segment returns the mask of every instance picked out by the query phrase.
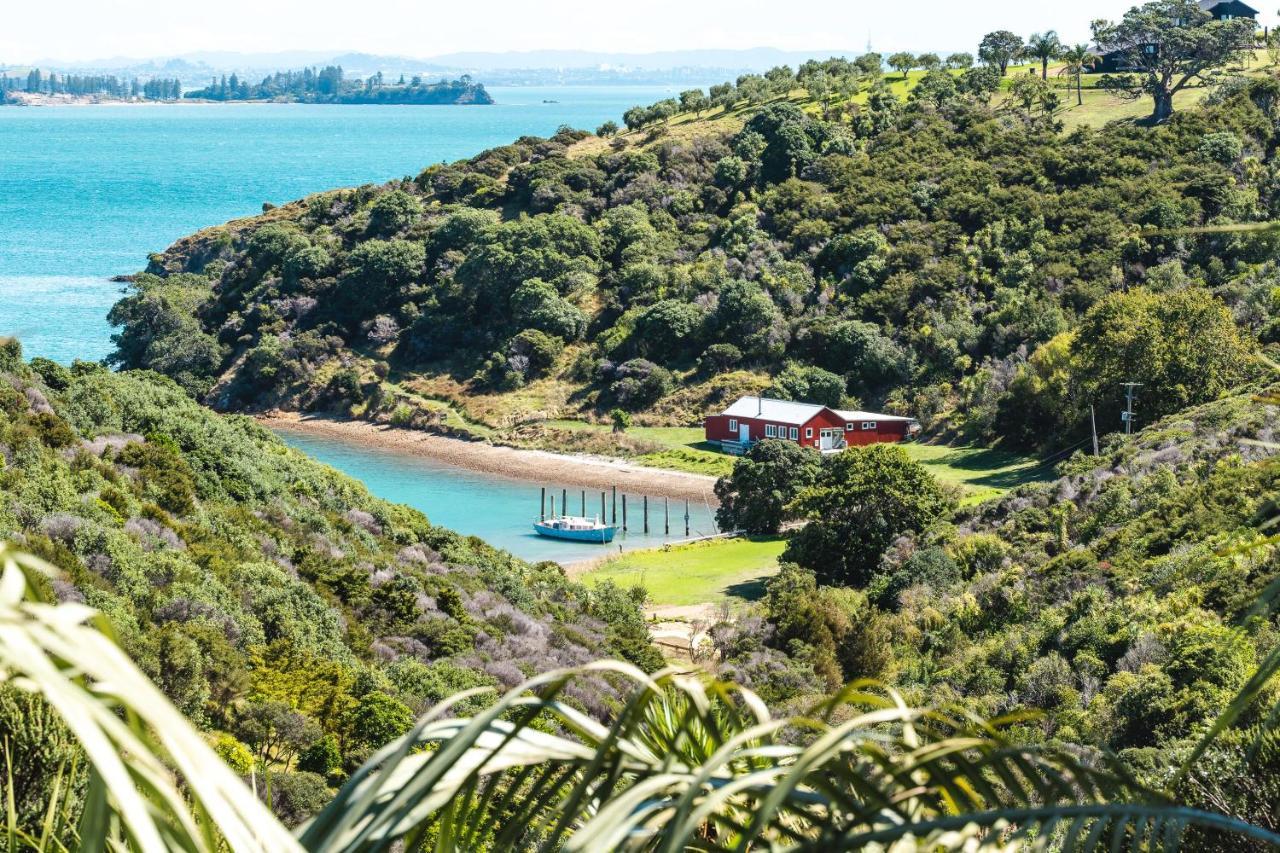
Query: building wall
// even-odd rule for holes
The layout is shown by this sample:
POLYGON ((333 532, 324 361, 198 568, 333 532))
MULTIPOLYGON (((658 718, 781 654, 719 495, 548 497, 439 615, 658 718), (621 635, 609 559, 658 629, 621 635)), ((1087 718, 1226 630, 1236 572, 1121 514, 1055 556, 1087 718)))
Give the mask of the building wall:
MULTIPOLYGON (((862 422, 855 422, 851 431, 846 429, 847 424, 832 412, 822 412, 798 429, 797 443, 807 447, 820 448, 821 429, 840 429, 847 446, 860 446, 883 442, 898 442, 905 439, 907 432, 907 422, 880 421, 874 430, 862 430, 862 422)), ((714 415, 706 418, 704 426, 706 439, 710 442, 739 441, 739 431, 730 429, 730 418, 722 415, 714 415)), ((770 424, 787 429, 786 440, 790 440, 790 425, 753 418, 735 419, 739 427, 743 424, 749 425, 751 441, 763 440, 767 437, 765 427, 770 424)))

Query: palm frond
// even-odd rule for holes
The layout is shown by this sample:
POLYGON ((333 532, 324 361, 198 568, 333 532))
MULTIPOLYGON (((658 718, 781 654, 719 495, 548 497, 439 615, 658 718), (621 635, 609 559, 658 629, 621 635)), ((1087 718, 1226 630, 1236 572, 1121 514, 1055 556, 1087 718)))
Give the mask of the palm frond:
MULTIPOLYGON (((83 749, 92 771, 77 834, 89 850, 120 844, 140 851, 214 851, 228 847, 234 850, 300 851, 297 841, 214 753, 201 736, 110 638, 110 629, 102 615, 75 603, 54 604, 36 600, 37 576, 55 571, 45 563, 0 544, 0 676, 20 688, 39 694, 61 717, 83 749)), ((22 846, 41 847, 37 839, 22 846)))
POLYGON ((1017 844, 1069 840, 1071 849, 1106 849, 1144 843, 1174 849, 1186 828, 1197 824, 1280 844, 1280 837, 1221 817, 1177 806, 1160 794, 1145 790, 1104 754, 1085 759, 1064 751, 1017 746, 1002 736, 999 726, 964 715, 908 708, 893 692, 861 683, 805 717, 774 719, 753 694, 672 669, 649 677, 621 663, 541 675, 503 695, 487 712, 470 719, 448 719, 440 710, 378 756, 306 829, 301 839, 310 851, 384 850, 403 837, 445 851, 476 849, 483 840, 497 849, 634 850, 863 849, 871 845, 957 849, 976 841, 1017 844), (631 683, 630 699, 608 727, 590 720, 560 700, 571 680, 605 675, 631 683), (828 721, 838 709, 848 718, 838 723, 828 721))

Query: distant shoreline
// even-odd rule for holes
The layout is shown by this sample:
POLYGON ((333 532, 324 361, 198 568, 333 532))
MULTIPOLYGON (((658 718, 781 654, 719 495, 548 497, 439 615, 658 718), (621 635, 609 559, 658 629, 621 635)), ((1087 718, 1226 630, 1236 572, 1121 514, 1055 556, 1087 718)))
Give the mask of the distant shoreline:
POLYGON ((470 470, 528 481, 606 490, 614 486, 629 493, 705 502, 715 507, 714 477, 653 468, 604 457, 558 454, 546 451, 514 448, 467 441, 414 430, 351 420, 277 412, 256 417, 257 422, 268 429, 339 440, 355 446, 365 446, 427 458, 470 470))
POLYGON ((83 107, 120 106, 148 108, 192 106, 221 106, 244 105, 277 106, 284 105, 295 106, 389 106, 444 107, 491 106, 497 105, 471 102, 430 104, 414 103, 377 103, 367 102, 345 103, 266 100, 234 100, 186 99, 174 101, 143 101, 77 98, 63 99, 53 99, 43 95, 39 100, 7 101, 0 102, 0 107, 24 107, 31 108, 54 107, 83 107))

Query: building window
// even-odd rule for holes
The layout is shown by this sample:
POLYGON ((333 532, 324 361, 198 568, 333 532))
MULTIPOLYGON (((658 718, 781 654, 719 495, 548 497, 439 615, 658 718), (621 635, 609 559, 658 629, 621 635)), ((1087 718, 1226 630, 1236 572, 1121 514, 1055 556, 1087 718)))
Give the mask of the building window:
POLYGON ((846 431, 853 431, 855 428, 853 423, 846 423, 845 428, 846 431))
POLYGON ((862 422, 862 430, 873 430, 877 429, 877 422, 872 421, 862 422))
POLYGON ((797 427, 790 427, 790 438, 793 440, 798 440, 799 436, 799 431, 797 427))
POLYGON ((772 438, 776 437, 775 426, 771 424, 765 425, 765 434, 767 438, 772 438))
POLYGON ((738 423, 736 419, 729 419, 729 430, 736 433, 738 429, 738 423))
POLYGON ((813 428, 807 427, 805 430, 805 437, 810 440, 813 436, 813 428))

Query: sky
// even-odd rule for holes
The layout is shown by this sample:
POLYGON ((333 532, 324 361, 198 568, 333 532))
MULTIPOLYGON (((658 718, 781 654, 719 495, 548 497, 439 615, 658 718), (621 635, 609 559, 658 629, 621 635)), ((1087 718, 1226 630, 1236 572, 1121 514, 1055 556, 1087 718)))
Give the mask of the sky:
POLYGON ((1077 0, 1069 4, 1041 0, 921 0, 890 2, 863 0, 643 0, 634 4, 603 0, 485 0, 479 3, 431 0, 378 0, 372 3, 352 3, 348 0, 117 0, 60 0, 53 4, 8 1, 0 34, 0 64, 21 64, 43 59, 78 61, 117 57, 167 57, 197 51, 269 52, 291 50, 357 51, 419 58, 458 51, 512 51, 542 49, 577 49, 637 52, 677 49, 774 47, 787 50, 863 50, 869 39, 877 51, 973 51, 983 32, 1008 28, 1022 35, 1055 28, 1068 43, 1086 41, 1093 18, 1121 16, 1133 0, 1077 0))

